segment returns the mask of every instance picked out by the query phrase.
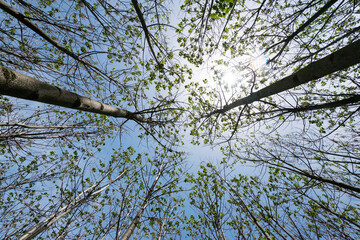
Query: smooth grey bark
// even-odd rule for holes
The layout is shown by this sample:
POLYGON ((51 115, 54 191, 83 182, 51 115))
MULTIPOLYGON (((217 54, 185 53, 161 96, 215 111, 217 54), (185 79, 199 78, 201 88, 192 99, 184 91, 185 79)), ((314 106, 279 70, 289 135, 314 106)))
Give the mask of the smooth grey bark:
POLYGON ((360 95, 353 95, 351 97, 336 101, 322 104, 306 106, 307 107, 301 107, 290 109, 291 108, 283 109, 293 113, 299 112, 316 110, 321 109, 334 108, 351 104, 355 104, 359 102, 360 100, 360 95))
POLYGON ((106 115, 118 118, 124 118, 141 122, 156 122, 151 119, 146 118, 138 114, 111 106, 97 101, 60 88, 41 81, 29 76, 20 73, 4 67, 0 67, 0 94, 49 104, 79 110, 95 113, 106 115))
POLYGON ((343 70, 360 63, 360 40, 358 40, 344 47, 325 57, 314 62, 294 73, 266 87, 243 98, 237 100, 230 104, 226 105, 220 109, 214 111, 207 115, 207 117, 220 113, 224 113, 232 109, 243 105, 250 104, 263 98, 271 96, 293 88, 303 84, 320 78, 341 70, 343 70))
POLYGON ((140 224, 140 220, 147 206, 150 199, 150 198, 147 197, 144 201, 144 202, 140 209, 137 213, 135 217, 133 219, 131 223, 128 228, 124 234, 121 238, 120 240, 129 240, 131 237, 136 227, 140 224))
MULTIPOLYGON (((275 113, 279 112, 281 114, 295 113, 302 112, 317 110, 334 108, 342 106, 346 106, 355 105, 359 104, 360 100, 360 95, 354 94, 356 95, 351 96, 351 97, 336 101, 320 104, 314 105, 310 105, 302 107, 288 108, 282 108, 265 112, 268 113, 275 113)), ((256 113, 258 114, 253 114, 255 115, 262 114, 260 113, 256 113)))
POLYGON ((345 189, 350 190, 355 192, 360 193, 360 187, 337 181, 336 180, 325 177, 321 177, 320 175, 316 175, 312 173, 311 172, 297 167, 287 162, 285 164, 290 166, 291 167, 281 166, 277 166, 286 169, 299 174, 318 181, 331 184, 332 185, 345 189))

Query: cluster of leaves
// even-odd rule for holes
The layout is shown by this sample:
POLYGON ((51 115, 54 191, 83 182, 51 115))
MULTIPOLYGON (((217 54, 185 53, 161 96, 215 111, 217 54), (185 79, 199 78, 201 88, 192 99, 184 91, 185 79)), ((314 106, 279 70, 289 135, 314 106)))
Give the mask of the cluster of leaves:
POLYGON ((215 56, 219 65, 214 66, 214 84, 200 83, 189 85, 190 103, 197 106, 189 125, 195 144, 219 144, 225 157, 217 167, 206 165, 195 175, 190 175, 188 181, 195 185, 189 197, 198 214, 184 216, 189 236, 212 239, 222 239, 233 236, 246 239, 248 235, 260 239, 282 238, 287 239, 311 239, 315 238, 358 239, 359 197, 358 180, 359 168, 358 125, 359 119, 359 66, 355 65, 332 74, 283 91, 270 90, 276 93, 263 98, 257 98, 257 93, 262 89, 273 86, 281 80, 284 84, 290 84, 292 75, 332 53, 358 41, 359 35, 358 17, 359 3, 355 1, 264 1, 237 1, 234 5, 222 0, 220 8, 217 1, 186 1, 181 7, 187 14, 179 25, 184 35, 178 40, 183 48, 182 56, 195 65, 215 56), (251 178, 241 175, 233 179, 219 170, 239 172, 243 163, 254 164, 259 171, 251 178), (228 81, 224 78, 231 64, 235 64, 237 83, 232 90, 225 89, 219 83, 228 81), (244 57, 255 54, 267 57, 267 72, 257 72, 251 59, 244 57), (210 214, 221 206, 221 214, 210 214))
POLYGON ((178 224, 173 216, 181 204, 181 198, 174 196, 180 190, 178 182, 181 176, 182 154, 171 149, 182 141, 175 123, 182 113, 177 101, 179 86, 192 71, 175 61, 164 37, 169 15, 162 2, 112 1, 40 1, 29 3, 21 0, 0 2, 2 20, 0 26, 2 37, 0 41, 0 59, 1 65, 49 83, 119 108, 128 110, 152 119, 153 123, 142 124, 131 123, 126 119, 113 119, 109 117, 32 103, 27 105, 20 101, 14 104, 13 99, 2 98, 0 121, 1 155, 0 190, 1 238, 46 239, 61 238, 72 239, 93 237, 128 238, 133 234, 145 237, 175 235, 178 224), (139 135, 140 139, 124 143, 121 138, 126 130, 139 135), (141 139, 150 141, 153 146, 152 151, 139 149, 135 150, 131 145, 139 146, 141 139))
POLYGON ((305 177, 278 167, 270 167, 269 172, 265 175, 267 182, 255 175, 233 174, 218 170, 220 166, 215 166, 209 163, 201 167, 197 175, 189 174, 185 181, 192 183, 194 187, 189 195, 191 205, 193 209, 192 213, 183 217, 183 221, 186 225, 185 231, 191 238, 212 239, 224 239, 228 238, 245 239, 251 236, 260 239, 321 239, 330 237, 334 239, 356 239, 358 235, 358 228, 359 214, 357 206, 359 201, 359 197, 351 198, 345 197, 339 188, 326 188, 326 184, 317 182, 305 177))
POLYGON ((128 239, 132 236, 163 239, 187 236, 201 239, 249 238, 268 239, 359 238, 359 146, 359 66, 352 66, 327 76, 279 91, 262 98, 256 98, 260 90, 280 82, 286 85, 298 81, 297 77, 284 78, 327 56, 332 63, 332 53, 358 41, 359 35, 358 17, 359 5, 358 1, 238 1, 228 0, 184 1, 181 10, 187 15, 174 27, 169 21, 170 11, 166 1, 66 1, 39 1, 30 3, 20 0, 0 1, 3 19, 0 23, 0 64, 52 84, 146 117, 152 121, 143 123, 34 104, 23 106, 4 97, 0 99, 0 217, 1 238, 43 239, 62 238, 66 239, 95 238, 128 239), (192 145, 219 144, 224 157, 218 166, 204 164, 198 172, 188 173, 183 183, 183 153, 176 151, 184 142, 184 132, 190 132, 192 145), (192 76, 195 68, 208 63, 207 58, 219 56, 213 67, 214 79, 197 80, 192 76), (229 91, 221 85, 210 84, 225 82, 223 71, 235 62, 239 85, 229 91), (267 57, 267 70, 259 73, 250 55, 258 52, 267 57), (245 162, 257 168, 252 175, 238 174, 245 162), (170 36, 175 27, 179 51, 173 51, 170 36), (126 131, 135 134, 134 138, 121 139, 126 131), (232 104, 248 98, 256 99, 237 105, 232 104), (190 188, 184 193, 182 186, 190 188), (190 62, 191 68, 182 61, 190 62), (187 95, 182 94, 183 87, 187 95))
MULTIPOLYGON (((218 92, 218 98, 208 97, 212 109, 220 109, 234 101, 283 78, 292 73, 358 39, 359 26, 354 25, 357 21, 358 3, 330 1, 328 3, 308 1, 293 2, 285 1, 253 1, 239 2, 234 5, 232 11, 225 15, 216 19, 210 17, 213 12, 212 6, 216 5, 216 1, 197 2, 187 1, 181 7, 193 18, 190 22, 186 16, 180 24, 181 29, 188 32, 187 36, 181 37, 180 41, 183 46, 183 55, 190 61, 197 64, 212 55, 219 56, 219 60, 225 65, 214 72, 214 84, 207 84, 207 92, 218 92), (222 77, 221 71, 226 71, 229 67, 229 57, 236 66, 237 84, 226 94, 227 90, 222 88, 219 82, 227 82, 222 77), (266 54, 268 71, 264 74, 256 71, 251 66, 252 62, 243 58, 249 54, 262 56, 266 54)), ((304 106, 320 105, 335 102, 358 94, 359 83, 355 77, 358 73, 358 67, 354 67, 309 83, 302 85, 278 96, 274 95, 256 102, 244 108, 243 116, 237 121, 238 109, 227 114, 229 120, 224 123, 233 127, 240 126, 251 126, 261 119, 274 120, 272 124, 281 123, 284 119, 289 120, 288 116, 292 114, 306 118, 312 115, 312 111, 308 111, 304 106)), ((331 114, 330 107, 319 109, 317 116, 331 114)), ((200 115, 206 117, 209 113, 209 106, 204 106, 200 115)), ((200 102, 204 94, 200 91, 196 98, 200 102)), ((310 122, 319 125, 320 123, 316 118, 310 122)), ((338 118, 339 122, 345 122, 346 118, 338 118)), ((319 131, 327 132, 325 128, 319 131)), ((211 120, 209 126, 213 124, 211 120)))

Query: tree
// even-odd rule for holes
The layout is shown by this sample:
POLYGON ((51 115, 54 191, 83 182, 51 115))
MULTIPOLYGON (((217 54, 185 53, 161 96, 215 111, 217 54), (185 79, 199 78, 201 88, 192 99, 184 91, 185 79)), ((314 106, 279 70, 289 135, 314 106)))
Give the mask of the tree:
POLYGON ((100 115, 49 106, 39 105, 38 110, 17 114, 18 105, 14 107, 6 98, 2 101, 4 114, 1 118, 2 136, 1 207, 1 220, 2 238, 74 238, 103 236, 120 239, 126 232, 127 238, 132 235, 157 236, 176 235, 171 213, 177 209, 179 202, 173 195, 177 190, 179 178, 178 168, 182 161, 180 152, 167 153, 181 140, 171 133, 179 131, 172 126, 179 115, 177 103, 177 85, 183 82, 188 70, 171 60, 172 55, 162 38, 166 20, 165 9, 158 3, 119 2, 107 3, 100 1, 42 1, 30 3, 24 1, 8 2, 0 1, 4 21, 0 31, 6 37, 1 39, 2 94, 14 96, 72 108, 84 99, 95 113, 103 113, 107 109, 124 118, 119 120, 100 115), (158 150, 138 155, 133 158, 135 150, 121 146, 127 144, 115 139, 131 128, 140 139, 146 139, 158 150), (137 124, 129 123, 127 114, 135 116, 137 124), (110 141, 116 141, 115 145, 110 147, 110 141), (23 148, 23 152, 17 151, 17 147, 23 148), (157 12, 148 11, 155 7, 157 12), (143 39, 149 40, 144 45, 143 39), (159 211, 167 209, 167 213, 159 211))
MULTIPOLYGON (((178 38, 180 42, 190 47, 183 50, 183 55, 196 64, 206 52, 214 54, 217 50, 224 59, 215 63, 224 64, 224 68, 229 68, 229 58, 235 58, 235 63, 239 71, 249 73, 243 75, 239 72, 236 87, 227 96, 220 84, 219 94, 213 94, 211 90, 206 92, 207 86, 201 86, 200 91, 194 87, 193 93, 195 101, 199 101, 199 114, 197 118, 210 115, 217 112, 224 112, 235 106, 244 105, 244 110, 228 113, 222 124, 230 125, 233 130, 243 123, 247 122, 251 125, 262 119, 268 120, 278 113, 283 118, 282 112, 296 112, 326 107, 331 107, 331 101, 336 107, 340 104, 338 100, 343 99, 345 104, 357 103, 356 97, 347 102, 345 97, 352 97, 357 94, 356 89, 358 84, 354 77, 357 67, 346 69, 352 65, 357 65, 356 61, 352 64, 338 68, 334 66, 333 71, 308 78, 309 82, 290 84, 292 78, 298 73, 315 73, 311 66, 315 66, 317 72, 329 66, 329 62, 321 66, 321 62, 328 61, 332 53, 347 45, 344 41, 356 44, 358 26, 351 30, 351 23, 354 19, 354 12, 357 6, 349 2, 328 1, 328 3, 301 2, 294 4, 284 2, 264 1, 258 3, 247 1, 242 3, 215 1, 201 3, 186 1, 182 8, 190 13, 198 12, 192 22, 188 22, 189 17, 183 19, 180 25, 184 30, 188 30, 190 36, 178 38), (267 54, 267 62, 269 69, 265 75, 251 67, 252 61, 267 54), (327 74, 335 72, 341 69, 345 70, 335 75, 324 78, 327 74), (329 90, 330 87, 338 89, 335 94, 329 90), (197 52, 197 56, 188 54, 187 51, 197 52), (208 34, 220 37, 203 37, 208 34), (247 59, 244 55, 256 55, 247 59), (317 85, 313 80, 321 78, 317 85), (285 82, 290 83, 287 87, 283 88, 285 82), (279 32, 278 36, 269 32, 279 32), (290 44, 292 52, 288 53, 290 44), (280 14, 277 10, 286 11, 280 14), (331 30, 336 25, 336 31, 331 30), (262 113, 271 113, 267 116, 262 113), (261 94, 257 99, 256 94, 261 94), (203 97, 207 93, 209 97, 203 97)), ((217 84, 226 80, 222 79, 215 79, 217 84)), ((354 59, 358 59, 358 53, 354 53, 354 59)), ((210 127, 214 121, 209 122, 210 127)))
POLYGON ((166 201, 167 193, 176 190, 176 177, 161 184, 160 182, 169 172, 167 171, 173 171, 174 164, 165 159, 160 160, 160 165, 153 168, 149 166, 149 172, 140 169, 146 167, 140 164, 143 156, 139 155, 134 159, 130 159, 134 151, 131 149, 120 154, 117 159, 114 158, 111 164, 104 169, 96 168, 100 170, 100 176, 93 182, 89 179, 85 179, 80 186, 72 186, 77 189, 60 189, 62 193, 62 198, 59 203, 55 204, 53 213, 48 213, 43 216, 39 215, 24 225, 16 232, 3 237, 17 236, 21 239, 34 239, 37 235, 51 237, 55 236, 70 237, 84 237, 89 235, 106 236, 110 236, 116 239, 128 239, 134 232, 135 228, 140 226, 142 221, 146 221, 147 215, 144 211, 157 202, 161 205, 170 204, 174 204, 166 201), (132 181, 137 178, 148 179, 149 182, 142 182, 143 186, 134 185, 132 181), (122 194, 114 194, 118 192, 122 192, 122 194), (151 171, 157 170, 156 174, 151 171), (104 213, 99 215, 99 211, 104 213), (78 195, 74 194, 78 191, 78 195), (120 189, 115 189, 120 186, 120 189), (132 194, 135 194, 132 199, 132 194))
MULTIPOLYGON (((360 53, 358 50, 360 45, 360 41, 358 40, 324 58, 316 61, 294 73, 268 86, 241 99, 239 99, 221 108, 210 113, 210 115, 218 113, 223 113, 237 107, 250 104, 256 101, 260 101, 262 99, 282 92, 306 83, 312 81, 313 81, 340 70, 346 69, 356 64, 360 63, 359 57, 360 53)), ((355 95, 354 102, 356 103, 359 99, 355 95)), ((352 102, 348 100, 344 101, 345 105, 352 102)), ((331 107, 331 104, 327 104, 331 107)))
MULTIPOLYGON (((241 3, 229 1, 186 1, 182 8, 195 17, 191 21, 184 19, 180 26, 190 34, 178 40, 184 45, 183 56, 197 65, 206 52, 215 55, 218 51, 221 58, 214 63, 225 66, 219 70, 214 66, 214 81, 219 84, 217 92, 205 85, 212 80, 205 80, 203 85, 189 84, 192 95, 190 102, 198 107, 191 123, 192 135, 199 141, 220 145, 225 155, 220 166, 208 166, 190 179, 196 186, 189 196, 199 213, 191 218, 185 218, 191 236, 198 233, 195 229, 202 228, 202 238, 211 238, 212 227, 221 221, 223 230, 228 226, 226 235, 246 239, 247 235, 258 238, 309 239, 315 238, 356 239, 358 230, 357 221, 359 215, 357 205, 359 196, 358 181, 358 119, 359 69, 357 61, 338 72, 336 67, 330 71, 331 75, 315 74, 330 65, 316 65, 358 42, 358 26, 351 26, 355 21, 354 11, 359 8, 358 3, 339 1, 316 2, 304 1, 296 3, 273 1, 262 1, 258 3, 247 1, 241 3), (235 89, 226 90, 222 72, 232 64, 239 71, 235 89), (243 163, 263 169, 250 177, 229 173, 241 168, 243 163), (262 72, 252 65, 255 58, 267 56, 267 70, 262 72), (308 81, 296 83, 294 75, 307 73, 317 75, 308 81), (212 203, 222 206, 222 214, 210 215, 212 203), (238 55, 256 55, 245 58, 238 55), (207 217, 208 225, 201 223, 207 217), (231 212, 240 212, 233 217, 231 212), (223 197, 216 200, 216 194, 223 197), (225 169, 223 174, 219 169, 225 169), (318 66, 309 71, 311 67, 318 66)), ((354 59, 359 59, 359 53, 354 53, 354 59)))
POLYGON ((186 224, 189 236, 193 238, 200 237, 206 239, 216 238, 221 239, 228 237, 239 239, 246 239, 254 235, 259 239, 313 239, 330 237, 336 239, 355 239, 358 234, 359 226, 357 222, 359 217, 358 210, 353 207, 356 200, 344 197, 340 188, 329 189, 322 185, 296 173, 292 174, 286 169, 285 171, 278 167, 272 167, 266 175, 268 181, 264 182, 257 176, 248 176, 241 174, 230 174, 225 170, 220 170, 225 166, 221 165, 215 166, 208 163, 195 175, 189 175, 187 181, 194 183, 195 187, 189 195, 194 210, 190 216, 185 216, 183 220, 186 224), (221 226, 222 237, 215 236, 214 226, 221 226))
POLYGON ((225 1, 221 0, 201 1, 185 0, 180 8, 181 20, 177 23, 171 22, 173 3, 165 1, 108 1, 93 0, 28 2, 20 0, 0 1, 2 20, 0 24, 0 94, 13 96, 0 98, 0 228, 2 238, 74 239, 97 238, 125 239, 138 238, 172 239, 185 237, 211 239, 235 238, 240 239, 357 239, 359 235, 359 148, 357 144, 359 136, 359 32, 358 19, 359 3, 355 1, 225 1), (207 144, 220 148, 223 155, 216 166, 207 162, 188 172, 183 182, 184 163, 194 160, 181 150, 185 141, 197 145, 207 144), (199 76, 191 74, 204 67, 210 67, 210 78, 199 76), (229 76, 234 83, 228 83, 224 76, 229 76))

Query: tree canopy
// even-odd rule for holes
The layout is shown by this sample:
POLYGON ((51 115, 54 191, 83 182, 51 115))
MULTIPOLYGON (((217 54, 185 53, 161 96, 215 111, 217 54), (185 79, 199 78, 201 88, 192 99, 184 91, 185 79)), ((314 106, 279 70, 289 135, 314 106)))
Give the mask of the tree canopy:
POLYGON ((159 1, 47 0, 36 1, 0 0, 0 142, 0 237, 4 239, 296 239, 358 239, 360 235, 360 147, 360 81, 360 47, 359 2, 335 0, 322 1, 250 0, 159 1), (198 157, 206 152, 214 153, 215 160, 198 157))

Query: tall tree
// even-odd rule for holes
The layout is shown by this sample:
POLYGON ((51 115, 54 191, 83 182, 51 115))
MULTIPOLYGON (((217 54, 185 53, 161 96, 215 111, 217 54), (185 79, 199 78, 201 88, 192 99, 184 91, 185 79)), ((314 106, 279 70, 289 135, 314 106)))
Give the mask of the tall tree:
POLYGON ((0 94, 44 102, 51 105, 5 97, 0 98, 0 234, 2 238, 76 239, 99 238, 123 239, 140 238, 172 239, 185 237, 211 239, 239 238, 282 239, 357 239, 359 234, 359 148, 357 143, 359 136, 359 30, 358 21, 359 3, 355 1, 261 1, 185 0, 180 8, 181 18, 178 23, 171 22, 173 3, 165 1, 122 1, 80 0, 42 1, 2 0, 0 4, 0 94), (218 145, 223 155, 216 166, 206 163, 188 173, 186 180, 182 182, 184 155, 178 147, 186 141, 196 145, 207 144, 218 145), (199 76, 191 74, 204 67, 210 67, 210 78, 199 76))
MULTIPOLYGON (((359 6, 357 2, 335 1, 322 2, 304 1, 295 3, 268 1, 259 2, 251 1, 238 2, 234 1, 207 1, 203 2, 186 1, 182 8, 191 14, 196 13, 191 22, 188 21, 189 17, 184 18, 180 24, 185 35, 177 40, 186 47, 181 54, 195 64, 210 55, 217 54, 215 64, 224 65, 220 69, 214 66, 214 83, 210 85, 212 79, 208 79, 199 86, 192 84, 188 86, 192 95, 191 104, 196 106, 198 113, 195 117, 194 123, 207 129, 212 129, 213 124, 226 126, 227 132, 236 131, 240 127, 253 126, 275 118, 286 118, 285 113, 294 113, 294 117, 308 117, 313 110, 322 109, 328 114, 327 108, 357 104, 358 84, 356 77, 359 54, 352 51, 354 62, 343 59, 340 64, 349 63, 343 67, 331 65, 329 59, 332 54, 357 44, 359 26, 354 27, 352 23, 356 23, 356 10, 359 6), (221 73, 229 71, 229 67, 234 69, 233 80, 225 79, 221 73), (240 105, 244 107, 240 111, 226 112, 230 109, 240 105), (223 87, 230 85, 227 81, 234 81, 233 87, 227 90, 223 87), (213 115, 222 112, 211 120, 201 117, 213 115), (307 77, 299 77, 298 74, 307 74, 307 77), (329 72, 323 72, 328 67, 329 72), (266 68, 265 72, 259 69, 266 68)), ((221 131, 212 131, 215 139, 217 134, 222 135, 221 131)), ((278 125, 274 120, 273 124, 278 125)))
POLYGON ((2 101, 1 130, 2 165, 1 178, 1 229, 3 238, 66 238, 107 237, 119 239, 124 235, 161 236, 176 235, 171 213, 177 209, 179 202, 172 194, 177 191, 180 175, 178 168, 182 160, 179 152, 169 153, 182 139, 172 133, 180 132, 173 125, 182 112, 177 109, 178 86, 191 71, 172 60, 173 53, 169 49, 163 33, 167 25, 168 11, 160 2, 124 2, 82 1, 40 1, 36 2, 16 1, 0 1, 3 19, 0 29, 1 34, 0 53, 2 76, 2 94, 73 108, 77 105, 84 106, 75 110, 88 110, 88 105, 96 114, 27 102, 2 101), (135 150, 127 145, 135 144, 141 153, 142 138, 153 146, 150 152, 133 156, 135 150), (125 131, 135 133, 138 139, 131 143, 123 142, 121 138, 125 131), (13 104, 29 104, 19 114, 11 109, 13 104), (129 114, 136 118, 137 124, 131 124, 129 114), (118 119, 101 115, 105 114, 125 118, 118 119), (15 150, 23 147, 23 152, 15 150))
MULTIPOLYGON (((224 106, 220 109, 216 110, 209 115, 212 115, 218 113, 223 113, 237 107, 250 104, 254 102, 273 95, 278 94, 284 91, 289 90, 298 86, 318 79, 335 72, 346 69, 352 66, 360 63, 360 47, 360 40, 356 41, 326 57, 316 61, 292 74, 266 87, 243 98, 237 100, 229 104, 224 106)), ((358 100, 358 98, 354 98, 355 104, 358 100)), ((328 107, 331 107, 330 103, 328 107)))
POLYGON ((209 54, 219 58, 214 65, 214 83, 210 85, 211 79, 188 85, 191 93, 190 103, 194 106, 194 114, 189 125, 197 142, 219 144, 225 156, 222 161, 223 166, 207 166, 195 176, 191 176, 191 182, 197 186, 189 196, 193 199, 192 204, 200 213, 185 219, 191 236, 199 234, 204 238, 209 237, 213 226, 220 222, 223 229, 229 225, 226 235, 245 239, 248 235, 267 239, 271 238, 296 239, 357 238, 359 210, 358 205, 359 191, 358 186, 359 150, 357 144, 359 133, 357 126, 359 113, 359 52, 352 51, 355 62, 345 60, 340 63, 349 65, 318 74, 331 65, 330 58, 353 44, 358 44, 359 34, 355 12, 359 10, 359 3, 342 1, 303 1, 295 3, 284 1, 242 1, 186 1, 182 7, 195 18, 190 21, 184 18, 180 25, 189 34, 179 38, 179 42, 186 47, 181 54, 195 64, 200 64, 209 54), (219 169, 230 172, 243 167, 242 163, 257 167, 250 176, 222 173, 219 169), (234 84, 228 84, 225 75, 229 68, 235 69, 234 84), (210 214, 214 203, 222 206, 221 214, 210 214), (264 66, 255 66, 262 57, 264 66), (203 224, 207 216, 208 225, 203 224), (328 63, 320 66, 327 59, 328 63), (297 77, 298 74, 308 77, 297 77))
POLYGON ((187 181, 194 183, 196 187, 189 193, 190 203, 194 209, 190 216, 185 216, 183 220, 186 224, 187 235, 193 237, 224 239, 225 238, 246 239, 250 237, 255 237, 259 239, 325 239, 329 237, 336 239, 357 239, 359 227, 358 220, 359 216, 358 211, 353 205, 358 201, 343 196, 340 189, 335 188, 329 189, 318 183, 314 182, 310 179, 297 174, 292 174, 277 167, 271 168, 269 172, 260 178, 259 176, 248 176, 241 174, 232 174, 226 171, 219 171, 224 165, 215 166, 207 163, 196 175, 189 175, 187 181), (221 236, 217 235, 216 226, 222 232, 221 236), (267 178, 267 182, 261 181, 261 178, 267 178))

